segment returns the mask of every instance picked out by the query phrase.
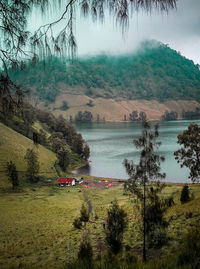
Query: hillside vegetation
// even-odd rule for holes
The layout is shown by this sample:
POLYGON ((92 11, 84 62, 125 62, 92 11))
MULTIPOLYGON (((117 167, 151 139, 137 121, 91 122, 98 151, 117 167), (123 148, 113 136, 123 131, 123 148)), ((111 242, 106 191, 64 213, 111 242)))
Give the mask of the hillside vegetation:
POLYGON ((67 171, 86 163, 90 153, 89 147, 80 134, 77 133, 74 127, 61 117, 57 118, 52 114, 50 112, 37 109, 26 102, 22 103, 20 107, 13 104, 13 110, 9 109, 6 97, 0 98, 0 183, 0 187, 6 187, 9 185, 6 171, 9 162, 13 162, 19 174, 19 179, 20 185, 25 183, 27 184, 34 180, 29 180, 27 170, 34 169, 36 170, 34 177, 35 182, 57 177, 57 176, 66 175, 67 171), (35 157, 30 157, 27 162, 27 152, 31 152, 37 156, 35 157), (37 166, 37 162, 30 158, 37 158, 39 163, 37 166), (30 168, 30 163, 35 165, 36 168, 30 168))
MULTIPOLYGON (((1 258, 0 263, 0 268, 70 268, 65 264, 73 261, 77 256, 78 250, 82 235, 85 231, 89 230, 95 257, 106 254, 107 250, 104 239, 105 233, 102 224, 107 215, 107 210, 111 205, 112 201, 117 198, 119 203, 128 214, 128 228, 125 234, 124 244, 130 252, 124 252, 124 258, 120 252, 118 260, 114 266, 100 268, 118 268, 116 265, 120 266, 129 256, 134 258, 131 262, 133 266, 120 268, 147 268, 151 269, 160 268, 182 268, 184 267, 176 267, 176 258, 184 242, 184 235, 199 223, 200 217, 199 213, 200 197, 200 190, 199 185, 191 185, 191 191, 195 194, 195 199, 181 206, 179 199, 182 185, 168 185, 164 190, 163 195, 168 196, 173 195, 176 204, 167 212, 166 218, 169 222, 169 236, 170 240, 168 244, 162 248, 161 253, 151 249, 148 252, 149 258, 159 256, 156 260, 143 264, 138 264, 138 267, 134 264, 135 259, 134 255, 140 259, 142 254, 142 244, 141 223, 138 214, 137 205, 132 196, 124 194, 122 184, 112 188, 106 189, 98 189, 94 187, 90 187, 85 190, 79 185, 73 187, 63 188, 59 188, 52 184, 51 186, 46 186, 30 188, 24 188, 20 193, 1 193, 0 198, 1 209, 0 214, 0 254, 1 258), (81 206, 85 199, 87 196, 92 205, 92 211, 90 215, 90 222, 80 230, 73 227, 73 219, 79 215, 81 206), (98 246, 101 242, 103 248, 100 250, 98 246), (160 255, 165 256, 162 260, 160 255)), ((189 265, 184 268, 194 268, 189 265)))
POLYGON ((35 146, 34 145, 32 140, 20 134, 8 127, 1 123, 0 124, 0 135, 1 139, 0 144, 0 186, 9 186, 8 180, 6 174, 2 171, 5 171, 6 163, 9 161, 13 161, 16 165, 17 170, 22 173, 26 171, 27 167, 25 162, 24 157, 28 148, 34 148, 38 154, 40 166, 40 175, 47 177, 56 177, 57 175, 56 171, 54 167, 54 164, 56 160, 56 154, 41 145, 35 146))
POLYGON ((45 64, 41 61, 34 67, 28 67, 22 71, 12 71, 11 75, 14 80, 27 89, 31 89, 34 95, 39 97, 42 100, 46 100, 50 102, 55 102, 55 97, 61 93, 69 93, 85 95, 95 98, 99 97, 116 99, 121 98, 132 100, 133 99, 155 99, 162 102, 168 99, 200 100, 200 72, 198 66, 191 61, 180 55, 177 51, 173 50, 166 45, 153 41, 148 41, 143 43, 137 53, 120 56, 115 56, 101 55, 93 57, 78 59, 71 63, 65 63, 55 58, 45 64))

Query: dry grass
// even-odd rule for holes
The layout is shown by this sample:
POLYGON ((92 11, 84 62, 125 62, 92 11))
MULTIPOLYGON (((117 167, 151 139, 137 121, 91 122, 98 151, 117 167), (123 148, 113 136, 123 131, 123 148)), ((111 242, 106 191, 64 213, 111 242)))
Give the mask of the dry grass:
POLYGON ((124 100, 118 101, 113 99, 97 98, 92 98, 83 95, 79 95, 65 94, 64 93, 57 97, 54 104, 49 105, 49 109, 58 117, 61 113, 68 120, 71 114, 74 119, 74 117, 78 111, 82 111, 86 110, 90 111, 93 115, 94 122, 97 118, 97 114, 99 114, 101 119, 105 117, 106 121, 117 122, 123 121, 124 115, 128 116, 133 110, 142 111, 146 112, 147 116, 150 120, 160 120, 162 115, 164 114, 166 110, 171 111, 177 111, 180 118, 183 109, 192 111, 199 105, 197 101, 176 100, 178 101, 170 100, 163 102, 165 103, 160 103, 155 100, 124 100), (63 101, 67 101, 70 109, 63 111, 58 108, 62 106, 63 101), (94 104, 93 108, 86 105, 90 99, 94 104))

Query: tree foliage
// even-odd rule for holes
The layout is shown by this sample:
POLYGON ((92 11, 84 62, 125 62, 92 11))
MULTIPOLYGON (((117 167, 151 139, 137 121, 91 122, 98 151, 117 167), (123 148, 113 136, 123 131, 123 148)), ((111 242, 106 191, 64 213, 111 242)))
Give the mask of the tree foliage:
POLYGON ((183 146, 183 147, 175 152, 174 151, 175 159, 176 159, 179 164, 180 162, 181 167, 185 166, 185 167, 189 168, 190 172, 189 178, 194 182, 199 182, 200 174, 200 142, 199 144, 200 138, 200 125, 199 127, 196 123, 191 123, 188 127, 188 129, 182 132, 184 133, 178 135, 178 139, 177 143, 183 146))
POLYGON ((120 97, 128 99, 155 99, 161 101, 169 99, 191 99, 200 100, 200 72, 197 66, 192 61, 187 59, 174 50, 171 49, 166 45, 157 42, 149 41, 141 44, 141 47, 136 54, 113 56, 100 55, 95 57, 77 59, 67 65, 60 61, 56 58, 52 58, 52 61, 46 65, 44 71, 44 62, 39 62, 35 67, 27 67, 24 71, 16 70, 11 72, 10 75, 13 80, 21 85, 26 89, 33 89, 33 96, 42 100, 46 100, 49 102, 55 101, 55 97, 60 94, 60 82, 65 84, 71 93, 84 94, 92 97, 115 98, 120 97), (35 75, 39 78, 35 81, 35 75))
POLYGON ((148 246, 154 248, 159 248, 166 244, 167 240, 168 240, 167 235, 167 231, 168 223, 165 219, 164 214, 168 208, 175 204, 172 197, 166 198, 165 198, 160 195, 165 185, 158 182, 157 181, 156 187, 149 187, 147 198, 148 196, 148 199, 146 205, 146 229, 148 242, 148 246))
POLYGON ((58 162, 59 165, 63 171, 66 171, 68 166, 69 166, 70 160, 70 154, 68 149, 66 148, 60 148, 62 149, 58 150, 57 154, 58 162))
POLYGON ((183 110, 182 113, 182 118, 185 119, 190 119, 188 120, 195 119, 199 119, 200 117, 200 107, 196 107, 195 110, 191 111, 187 111, 183 110))
POLYGON ((188 185, 184 185, 181 192, 181 196, 180 199, 181 203, 185 203, 189 201, 190 200, 189 189, 188 185))
POLYGON ((36 56, 36 52, 40 52, 40 54, 49 54, 53 51, 59 54, 65 54, 68 48, 68 52, 73 58, 76 48, 76 44, 74 30, 77 10, 81 9, 81 13, 84 17, 91 15, 93 19, 103 22, 106 10, 109 10, 111 16, 115 18, 117 23, 122 26, 123 31, 128 25, 129 19, 134 10, 143 9, 147 11, 151 11, 154 8, 165 11, 176 6, 176 0, 154 0, 142 1, 122 0, 118 1, 110 0, 101 1, 91 0, 86 0, 82 1, 78 0, 71 0, 65 1, 61 0, 57 1, 45 0, 20 0, 18 1, 12 0, 8 2, 7 0, 2 0, 0 4, 0 31, 3 41, 0 48, 0 58, 3 62, 6 69, 6 62, 8 62, 15 66, 19 64, 23 65, 22 59, 27 57, 29 54, 28 48, 32 49, 32 61, 36 56), (31 33, 26 30, 28 18, 28 16, 35 7, 37 12, 39 8, 44 15, 47 15, 50 10, 61 9, 61 16, 56 19, 56 20, 40 26, 34 33, 31 33), (61 20, 63 27, 59 32, 55 34, 54 29, 61 20))
POLYGON ((93 118, 93 116, 91 112, 86 110, 84 112, 80 111, 79 110, 75 117, 75 121, 78 122, 91 122, 93 118))
POLYGON ((38 181, 39 165, 38 156, 36 152, 32 149, 27 149, 26 153, 24 157, 27 163, 27 167, 26 174, 28 180, 32 183, 34 183, 38 181))
POLYGON ((11 161, 9 162, 7 162, 6 167, 6 172, 9 180, 12 184, 13 189, 17 187, 19 185, 18 174, 17 170, 16 169, 16 165, 11 161))
POLYGON ((125 211, 121 208, 119 206, 116 200, 112 203, 112 205, 108 211, 108 222, 106 230, 106 240, 107 244, 112 252, 116 254, 121 250, 122 246, 123 234, 127 225, 127 218, 126 220, 127 215, 125 211))
POLYGON ((127 172, 130 177, 128 184, 129 190, 138 198, 141 203, 142 209, 141 214, 143 221, 143 259, 146 260, 146 238, 147 234, 151 231, 152 222, 155 224, 159 224, 162 216, 162 211, 160 207, 160 202, 157 194, 162 190, 163 186, 159 181, 159 179, 163 179, 166 175, 160 171, 161 169, 160 165, 163 160, 164 162, 164 157, 159 155, 156 151, 162 143, 156 141, 159 135, 158 129, 159 127, 157 123, 152 130, 150 123, 144 120, 142 134, 139 138, 134 140, 133 142, 136 148, 140 150, 140 157, 138 165, 132 161, 124 160, 124 164, 127 172), (150 181, 156 181, 152 184, 150 181), (147 214, 150 210, 151 214, 147 214))
POLYGON ((28 60, 33 65, 37 62, 38 58, 42 58, 50 56, 54 54, 61 56, 68 56, 74 59, 77 46, 74 31, 76 19, 77 11, 81 9, 81 14, 86 17, 91 14, 93 20, 97 20, 103 22, 106 10, 109 10, 110 15, 116 19, 116 23, 119 23, 124 31, 128 24, 129 19, 134 10, 145 9, 143 10, 150 11, 154 8, 165 11, 176 6, 176 0, 153 0, 143 1, 121 0, 117 1, 113 0, 103 0, 99 1, 93 0, 67 0, 69 1, 59 0, 55 1, 51 0, 0 0, 0 34, 1 38, 0 47, 0 66, 3 70, 0 75, 0 98, 1 104, 3 99, 13 108, 16 104, 20 106, 22 94, 20 87, 11 80, 8 73, 8 68, 19 68, 24 69, 28 60), (35 7, 35 13, 40 10, 43 15, 48 15, 53 11, 57 10, 61 11, 61 15, 55 20, 41 26, 32 33, 27 30, 27 24, 29 16, 35 7), (63 26, 57 34, 54 30, 61 21, 63 26), (11 94, 12 90, 15 90, 18 99, 13 98, 11 94))
POLYGON ((87 209, 84 203, 83 202, 80 212, 80 220, 86 222, 88 222, 89 218, 89 214, 87 209))
POLYGON ((84 268, 92 268, 93 255, 93 251, 91 243, 89 238, 89 234, 88 233, 84 233, 82 237, 82 239, 79 247, 78 254, 78 262, 79 262, 84 265, 86 265, 82 267, 84 268))
POLYGON ((178 116, 178 113, 175 111, 170 111, 170 113, 167 109, 164 114, 163 116, 162 114, 162 120, 165 121, 170 121, 177 120, 178 116))

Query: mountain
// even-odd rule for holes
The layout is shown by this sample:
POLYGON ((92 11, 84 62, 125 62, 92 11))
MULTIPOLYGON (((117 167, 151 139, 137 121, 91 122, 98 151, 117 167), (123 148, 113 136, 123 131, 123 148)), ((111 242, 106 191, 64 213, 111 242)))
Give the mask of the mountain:
POLYGON ((55 58, 48 62, 40 62, 34 67, 28 67, 22 71, 19 70, 11 72, 12 78, 26 89, 31 89, 34 95, 39 97, 42 100, 46 100, 50 102, 54 102, 56 97, 61 93, 82 94, 94 98, 99 97, 116 99, 121 98, 130 100, 139 99, 143 99, 148 100, 155 99, 162 102, 169 99, 200 100, 200 74, 199 67, 176 51, 161 43, 154 41, 147 41, 142 43, 140 48, 137 53, 119 56, 100 55, 95 57, 77 59, 73 63, 65 62, 55 58))

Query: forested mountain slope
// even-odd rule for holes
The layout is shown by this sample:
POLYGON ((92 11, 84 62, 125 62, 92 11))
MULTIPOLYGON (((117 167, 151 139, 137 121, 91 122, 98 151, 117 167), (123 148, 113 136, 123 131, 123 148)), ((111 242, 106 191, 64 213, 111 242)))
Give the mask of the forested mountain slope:
POLYGON ((130 100, 139 99, 144 99, 148 100, 155 99, 162 102, 168 99, 200 100, 200 75, 199 66, 194 65, 193 61, 189 60, 182 56, 176 51, 161 43, 154 41, 148 41, 143 43, 137 53, 120 56, 115 56, 101 55, 94 57, 78 59, 71 63, 65 63, 58 59, 54 58, 45 64, 41 61, 35 67, 29 67, 22 71, 18 70, 12 71, 11 75, 14 80, 27 89, 31 89, 34 95, 43 100, 54 102, 56 97, 61 93, 66 93, 86 95, 93 98, 99 97, 116 99, 121 98, 130 100))

